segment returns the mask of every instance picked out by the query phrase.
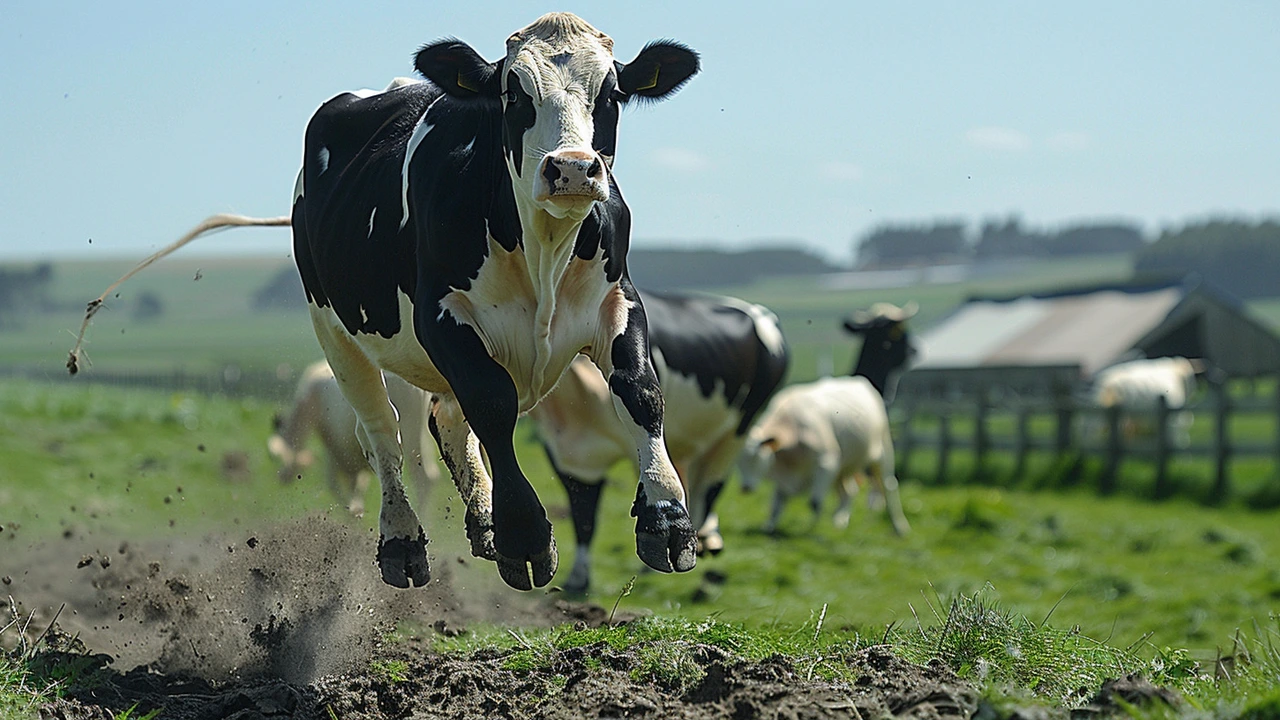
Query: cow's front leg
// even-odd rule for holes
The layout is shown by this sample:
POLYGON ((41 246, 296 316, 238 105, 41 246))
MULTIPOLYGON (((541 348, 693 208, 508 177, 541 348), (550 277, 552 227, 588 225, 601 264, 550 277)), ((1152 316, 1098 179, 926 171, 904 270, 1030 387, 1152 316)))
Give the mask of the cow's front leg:
MULTIPOLYGON (((509 373, 489 355, 476 332, 469 326, 456 323, 449 315, 443 313, 435 318, 419 316, 419 335, 437 367, 447 380, 469 427, 487 454, 492 471, 491 510, 494 554, 502 579, 513 588, 527 590, 548 585, 557 570, 558 558, 551 527, 542 504, 518 465, 513 444, 513 436, 519 409, 517 390, 509 373)), ((483 522, 483 510, 477 512, 477 520, 483 522)), ((483 494, 482 490, 471 493, 474 499, 483 494)))
POLYGON ((648 566, 663 572, 692 570, 696 563, 696 537, 685 504, 684 490, 667 453, 663 433, 663 400, 659 383, 650 360, 646 318, 638 296, 624 279, 623 291, 628 301, 625 305, 626 320, 621 333, 614 338, 608 352, 595 360, 608 381, 617 414, 636 445, 640 478, 631 513, 636 518, 637 554, 648 566))

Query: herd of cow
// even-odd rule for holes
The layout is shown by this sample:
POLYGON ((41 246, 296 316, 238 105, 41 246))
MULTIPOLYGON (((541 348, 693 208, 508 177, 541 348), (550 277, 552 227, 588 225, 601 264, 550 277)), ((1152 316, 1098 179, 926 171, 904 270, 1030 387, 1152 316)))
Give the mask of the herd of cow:
MULTIPOLYGON (((816 520, 833 486, 840 499, 833 521, 839 528, 848 524, 852 498, 867 484, 869 499, 885 505, 899 534, 910 530, 898 497, 888 419, 882 395, 892 373, 904 367, 914 351, 905 324, 914 311, 880 303, 845 322, 847 331, 866 336, 853 375, 780 389, 790 358, 776 315, 761 306, 726 297, 641 294, 649 323, 652 362, 665 400, 663 422, 667 450, 684 487, 688 510, 697 531, 698 553, 717 553, 724 547, 713 505, 733 468, 739 467, 744 489, 754 488, 765 475, 773 479, 776 489, 767 531, 774 531, 783 503, 793 495, 807 493, 816 520)), ((566 491, 577 544, 573 568, 562 587, 572 592, 586 592, 590 585, 590 551, 605 474, 613 465, 638 457, 614 408, 611 392, 600 371, 587 358, 578 358, 530 414, 550 461, 566 491)), ((292 481, 314 458, 306 446, 310 436, 319 436, 328 456, 329 487, 354 512, 362 512, 370 467, 357 440, 357 419, 327 362, 319 360, 302 374, 290 411, 278 418, 267 448, 279 463, 281 481, 292 481)), ((407 469, 415 478, 416 496, 423 499, 440 474, 423 431, 435 404, 434 396, 387 373, 386 392, 397 411, 407 469)))
POLYGON ((624 457, 634 464, 638 480, 633 508, 638 557, 662 572, 691 570, 698 554, 723 548, 712 505, 736 463, 746 488, 768 475, 777 488, 768 524, 773 529, 786 498, 806 493, 815 512, 833 488, 840 496, 835 523, 848 523, 851 499, 864 481, 870 498, 884 503, 899 534, 909 530, 899 499, 884 399, 890 374, 907 362, 911 351, 905 323, 915 310, 880 305, 850 319, 844 328, 865 337, 855 374, 780 390, 789 356, 776 316, 765 308, 734 299, 643 294, 632 285, 626 265, 632 217, 612 172, 623 105, 659 101, 673 94, 700 70, 698 54, 673 40, 652 41, 629 63, 615 60, 612 39, 571 13, 551 13, 509 36, 504 57, 489 63, 460 40, 425 45, 414 58, 423 81, 398 78, 384 89, 340 93, 322 105, 308 123, 291 216, 271 219, 216 216, 148 262, 207 231, 231 225, 289 225, 313 327, 327 361, 306 371, 293 409, 269 444, 289 479, 310 457, 300 444, 311 426, 319 430, 330 453, 330 486, 357 511, 370 468, 381 489, 377 559, 383 581, 400 588, 430 581, 426 536, 401 478, 406 464, 420 489, 436 467, 428 430, 464 504, 466 533, 474 556, 494 561, 505 583, 522 591, 549 584, 558 567, 558 552, 544 508, 518 464, 512 438, 518 416, 530 414, 568 495, 578 547, 567 588, 589 587, 589 549, 605 470, 624 457))

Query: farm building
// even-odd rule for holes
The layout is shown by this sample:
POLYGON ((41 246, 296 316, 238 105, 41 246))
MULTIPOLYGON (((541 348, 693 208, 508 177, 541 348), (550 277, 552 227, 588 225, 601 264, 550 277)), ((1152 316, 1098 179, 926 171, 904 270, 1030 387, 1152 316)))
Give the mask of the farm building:
POLYGON ((1280 373, 1280 337, 1250 315, 1241 302, 1228 294, 1192 277, 1181 281, 1155 284, 1095 287, 1003 298, 975 297, 961 304, 934 326, 918 334, 920 353, 917 363, 901 380, 898 399, 923 396, 956 398, 987 393, 1044 396, 1069 394, 1100 370, 1115 363, 1141 357, 1181 356, 1204 359, 1230 377, 1255 377, 1280 373))
POLYGON ((977 467, 990 449, 1013 450, 1019 475, 1030 450, 1049 450, 1060 454, 1072 448, 1106 456, 1101 486, 1111 488, 1119 462, 1132 453, 1155 461, 1157 496, 1166 493, 1166 465, 1173 452, 1213 457, 1215 466, 1214 495, 1226 495, 1230 459, 1241 455, 1280 458, 1280 396, 1227 398, 1225 380, 1280 374, 1280 337, 1251 316, 1239 300, 1193 277, 1178 282, 1089 288, 1005 298, 971 298, 919 336, 920 360, 901 380, 894 405, 902 466, 906 466, 912 447, 933 446, 938 452, 937 476, 946 477, 950 450, 972 449, 977 467), (1208 414, 1213 441, 1174 449, 1166 438, 1170 411, 1158 408, 1125 411, 1155 418, 1154 438, 1136 442, 1122 437, 1119 410, 1093 408, 1082 392, 1100 370, 1126 360, 1171 356, 1202 358, 1211 369, 1208 398, 1188 404, 1186 409, 1208 414), (1275 441, 1241 440, 1230 436, 1230 420, 1239 414, 1262 413, 1274 419, 1275 441), (1074 420, 1082 414, 1097 419, 1107 429, 1105 438, 1078 435, 1074 420), (1030 418, 1045 415, 1055 419, 1053 438, 1038 437, 1029 431, 1030 418), (996 414, 1012 415, 1014 437, 993 435, 991 421, 996 414), (952 421, 962 418, 974 429, 964 437, 953 434, 952 421), (921 434, 914 427, 916 419, 934 418, 936 430, 921 434))

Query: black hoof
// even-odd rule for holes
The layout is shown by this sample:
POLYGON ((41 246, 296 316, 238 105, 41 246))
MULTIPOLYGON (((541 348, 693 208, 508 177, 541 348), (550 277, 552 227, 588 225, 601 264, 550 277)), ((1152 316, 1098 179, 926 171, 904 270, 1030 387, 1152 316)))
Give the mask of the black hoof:
POLYGON ((480 517, 468 511, 465 517, 465 526, 466 534, 470 542, 472 555, 478 558, 495 561, 499 558, 494 546, 494 530, 491 516, 480 517))
POLYGON ((496 560, 500 575, 507 584, 514 589, 528 591, 536 587, 544 587, 551 581, 558 567, 558 554, 554 539, 552 537, 550 543, 542 553, 526 558, 511 558, 498 554, 496 560), (529 581, 532 574, 532 583, 529 581))
POLYGON ((421 526, 416 540, 404 538, 392 538, 388 540, 380 536, 377 560, 383 581, 389 585, 401 588, 408 588, 412 585, 420 587, 426 585, 430 579, 430 572, 426 552, 426 538, 421 526))
POLYGON ((631 513, 636 517, 637 554, 646 565, 661 572, 683 572, 693 569, 696 564, 696 535, 686 510, 677 502, 663 501, 653 505, 643 504, 644 493, 641 487, 631 513))

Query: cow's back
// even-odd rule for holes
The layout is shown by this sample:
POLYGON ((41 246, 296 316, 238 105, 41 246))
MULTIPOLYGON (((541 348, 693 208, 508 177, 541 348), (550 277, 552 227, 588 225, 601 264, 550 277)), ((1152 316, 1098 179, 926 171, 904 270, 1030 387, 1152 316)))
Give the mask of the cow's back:
POLYGON ((417 278, 415 241, 411 228, 403 227, 402 174, 407 147, 420 118, 441 92, 429 83, 411 83, 373 94, 343 93, 328 101, 314 114, 307 128, 301 181, 292 216, 295 257, 309 302, 322 307, 331 307, 349 333, 377 334, 388 338, 401 330, 398 292, 413 298, 417 278))

